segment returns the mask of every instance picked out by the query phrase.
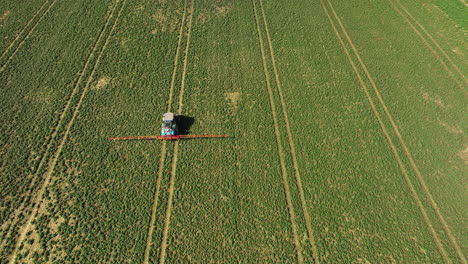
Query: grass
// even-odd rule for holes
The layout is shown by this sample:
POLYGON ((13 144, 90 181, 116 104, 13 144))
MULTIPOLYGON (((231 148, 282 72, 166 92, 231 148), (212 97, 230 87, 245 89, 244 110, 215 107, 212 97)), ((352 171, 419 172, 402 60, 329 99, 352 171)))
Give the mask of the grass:
POLYGON ((13 43, 14 50, 1 74, 1 131, 0 262, 154 263, 158 262, 335 263, 444 263, 465 263, 466 239, 463 177, 466 173, 466 74, 464 28, 421 0, 412 2, 394 0, 353 3, 330 1, 269 2, 265 1, 179 1, 113 0, 97 4, 92 1, 57 1, 32 31, 28 23, 44 1, 30 6, 5 5, 11 12, 0 28, 6 32, 1 49, 13 43), (110 136, 158 134, 161 114, 170 104, 170 110, 194 118, 190 134, 229 134, 231 138, 173 142, 145 141, 107 141, 110 136), (25 27, 22 39, 21 46, 12 40, 25 27))
POLYGON ((463 28, 466 29, 468 26, 468 20, 466 17, 466 10, 467 6, 466 2, 462 1, 447 1, 435 0, 431 2, 438 7, 454 22, 458 24, 463 28))

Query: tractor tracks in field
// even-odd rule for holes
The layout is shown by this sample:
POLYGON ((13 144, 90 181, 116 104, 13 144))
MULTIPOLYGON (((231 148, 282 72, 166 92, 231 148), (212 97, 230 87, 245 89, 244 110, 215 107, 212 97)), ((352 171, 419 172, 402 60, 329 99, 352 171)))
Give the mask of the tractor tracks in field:
POLYGON ((252 0, 253 11, 256 25, 265 79, 270 104, 276 142, 280 163, 282 178, 282 182, 285 193, 291 228, 298 263, 309 262, 309 260, 304 260, 303 250, 299 238, 297 220, 292 199, 293 195, 288 182, 289 175, 286 165, 286 161, 285 154, 289 153, 291 157, 295 183, 300 201, 300 205, 305 224, 306 231, 312 258, 315 263, 319 263, 318 251, 316 246, 312 228, 311 219, 309 214, 302 183, 299 167, 297 160, 295 147, 288 116, 287 109, 282 90, 279 75, 276 64, 274 52, 266 15, 262 0, 258 0, 258 9, 255 3, 257 0, 252 0), (267 54, 265 50, 265 44, 262 35, 261 23, 262 23, 267 42, 268 50, 276 88, 279 99, 282 116, 285 126, 289 151, 285 151, 282 145, 282 139, 279 124, 279 118, 276 109, 275 98, 270 79, 267 54), (261 19, 259 17, 259 12, 256 10, 260 9, 261 19))
MULTIPOLYGON (((31 203, 32 211, 26 218, 25 223, 21 225, 18 238, 13 251, 10 255, 11 257, 9 263, 14 263, 19 249, 24 240, 33 220, 34 220, 38 211, 39 207, 43 200, 45 191, 49 184, 57 162, 70 133, 71 128, 78 114, 85 95, 94 77, 95 72, 97 68, 111 36, 117 25, 127 0, 117 0, 108 16, 106 21, 100 32, 98 37, 86 62, 80 73, 72 93, 67 101, 64 109, 61 114, 58 122, 48 140, 47 147, 43 155, 34 175, 33 181, 43 180, 38 190, 33 190, 34 184, 30 185, 31 190, 29 196, 33 196, 31 203), (48 158, 51 150, 55 144, 58 144, 52 157, 48 158), (56 140, 55 137, 59 134, 62 134, 61 140, 56 140), (68 116, 70 119, 62 129, 63 124, 68 116), (45 172, 40 176, 43 171, 44 164, 47 164, 45 172), (75 100, 78 100, 74 106, 71 106, 75 100)), ((26 209, 26 199, 22 203, 21 208, 26 209)), ((13 224, 9 229, 13 229, 13 224)))
POLYGON ((425 45, 439 62, 450 77, 465 94, 466 96, 467 94, 465 89, 468 84, 468 80, 464 75, 459 68, 442 48, 429 32, 419 22, 404 6, 399 0, 388 0, 392 7, 403 19, 420 38, 425 45), (443 58, 448 62, 447 64, 443 58))
POLYGON ((465 257, 452 234, 437 204, 433 198, 410 152, 400 133, 398 128, 385 103, 373 78, 370 74, 357 49, 336 12, 330 0, 321 0, 321 4, 330 24, 338 39, 348 60, 358 79, 359 83, 367 98, 372 111, 378 122, 401 172, 413 198, 417 206, 420 211, 432 237, 445 263, 452 263, 428 215, 427 210, 420 198, 405 167, 404 163, 398 152, 397 146, 393 141, 384 121, 386 119, 390 123, 391 131, 396 138, 403 153, 409 163, 412 170, 426 199, 436 216, 443 230, 449 239, 449 241, 455 250, 462 263, 466 263, 465 257), (375 103, 367 84, 355 63, 349 49, 351 49, 371 87, 374 94, 377 98, 380 106, 384 113, 384 118, 380 115, 378 107, 375 103), (341 34, 328 10, 330 9, 341 30, 341 34), (324 2, 328 2, 328 9, 324 2), (345 39, 348 44, 350 48, 345 44, 345 39), (344 35, 344 41, 342 35, 344 35))
POLYGON ((9 235, 10 236, 12 229, 17 222, 19 215, 25 210, 28 197, 34 196, 34 187, 36 186, 36 182, 40 180, 40 174, 42 171, 45 163, 50 156, 50 152, 54 144, 56 144, 56 138, 62 127, 65 119, 74 100, 83 83, 83 79, 85 79, 97 50, 104 36, 105 31, 109 24, 115 10, 117 6, 115 5, 112 11, 108 15, 105 23, 101 30, 83 67, 79 74, 79 76, 69 97, 68 98, 56 124, 45 143, 45 150, 42 154, 38 165, 37 165, 30 184, 26 190, 26 194, 21 204, 14 215, 12 223, 10 223, 10 228, 8 232, 0 245, 2 249, 9 235))
MULTIPOLYGON (((166 111, 170 113, 176 84, 176 76, 179 71, 178 63, 180 56, 182 45, 182 41, 185 35, 186 40, 183 54, 181 74, 180 87, 177 104, 178 104, 177 113, 182 113, 183 107, 183 97, 185 90, 185 83, 190 45, 190 42, 194 12, 194 0, 191 0, 189 9, 187 11, 187 1, 184 1, 184 9, 181 20, 178 35, 178 40, 173 65, 173 70, 170 83, 168 98, 166 102, 167 107, 166 111), (184 27, 187 22, 186 33, 184 27)), ((179 145, 179 141, 175 141, 172 155, 171 168, 167 192, 166 208, 164 216, 161 241, 159 252, 159 263, 165 263, 166 255, 173 203, 174 189, 176 177, 179 145)), ((164 172, 163 170, 166 157, 166 141, 162 141, 159 163, 151 212, 151 216, 145 246, 143 264, 148 264, 150 260, 150 256, 154 230, 154 227, 156 223, 157 211, 161 186, 161 182, 164 172)))
MULTIPOLYGON (((171 174, 169 184, 167 205, 165 214, 164 227, 162 236, 161 247, 161 251, 159 259, 159 263, 161 264, 165 262, 166 251, 167 247, 167 242, 171 218, 172 207, 173 203, 174 189, 175 182, 178 157, 179 141, 174 142, 174 148, 173 157, 171 165, 171 174)), ((187 69, 189 48, 190 48, 190 41, 192 24, 194 13, 194 0, 191 0, 189 22, 188 22, 186 46, 185 46, 183 63, 181 76, 182 74, 181 84, 179 93, 177 114, 181 114, 183 109, 183 98, 185 90, 185 81, 187 69)))
MULTIPOLYGON (((159 261, 160 264, 164 263, 166 254, 168 234, 170 225, 173 200, 177 166, 179 144, 179 140, 174 143, 174 148, 173 157, 171 165, 171 175, 169 184, 167 205, 166 208, 164 226, 162 237, 161 246, 161 251, 159 261)), ((185 81, 187 69, 188 58, 188 54, 190 46, 190 41, 192 24, 194 13, 194 0, 191 0, 190 13, 188 25, 188 31, 186 44, 184 52, 184 57, 182 69, 182 76, 180 89, 179 93, 177 114, 181 114, 183 109, 183 98, 185 90, 185 81)))
POLYGON ((36 12, 33 16, 27 23, 25 26, 5 50, 0 57, 0 63, 2 63, 0 69, 0 74, 5 70, 11 60, 16 54, 27 39, 31 36, 35 29, 49 12, 54 5, 58 0, 47 0, 36 12), (4 61, 5 57, 7 59, 4 61))
MULTIPOLYGON (((160 156, 158 166, 157 176, 155 186, 155 190, 151 209, 151 213, 150 222, 148 226, 148 232, 146 240, 143 262, 145 264, 149 263, 150 253, 151 248, 155 222, 156 222, 156 216, 157 208, 159 201, 159 197, 161 185, 161 181, 163 176, 163 171, 166 155, 166 141, 163 139, 160 151, 160 156)), ((170 83, 168 99, 167 98, 166 105, 167 105, 166 112, 170 112, 171 108, 175 85, 179 59, 182 40, 184 35, 184 27, 186 18, 187 8, 187 1, 184 2, 184 7, 179 29, 178 36, 178 40, 175 54, 173 62, 173 70, 170 83)))

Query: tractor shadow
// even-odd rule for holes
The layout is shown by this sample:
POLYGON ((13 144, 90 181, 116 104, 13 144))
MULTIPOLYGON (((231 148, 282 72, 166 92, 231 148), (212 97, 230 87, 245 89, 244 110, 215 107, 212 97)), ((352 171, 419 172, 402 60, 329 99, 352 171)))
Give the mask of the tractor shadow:
POLYGON ((175 119, 178 129, 178 134, 181 135, 187 135, 190 133, 190 129, 193 124, 195 121, 196 120, 192 117, 182 115, 178 115, 175 119))

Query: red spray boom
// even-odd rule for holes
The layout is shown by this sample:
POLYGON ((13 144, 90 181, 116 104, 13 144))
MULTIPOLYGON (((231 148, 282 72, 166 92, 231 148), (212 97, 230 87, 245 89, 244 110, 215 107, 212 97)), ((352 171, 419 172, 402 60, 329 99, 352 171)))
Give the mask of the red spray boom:
POLYGON ((160 140, 176 140, 181 139, 202 138, 225 138, 229 136, 227 135, 167 135, 163 136, 135 136, 117 137, 109 138, 109 140, 151 140, 155 139, 160 140))

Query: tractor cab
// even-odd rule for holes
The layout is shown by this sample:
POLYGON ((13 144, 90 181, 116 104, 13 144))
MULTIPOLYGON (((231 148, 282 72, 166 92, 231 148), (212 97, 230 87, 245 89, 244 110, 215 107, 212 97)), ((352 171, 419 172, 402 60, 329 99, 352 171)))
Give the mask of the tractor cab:
POLYGON ((161 136, 172 136, 177 134, 177 127, 174 114, 169 112, 170 113, 167 113, 163 114, 163 119, 161 131, 161 136))

